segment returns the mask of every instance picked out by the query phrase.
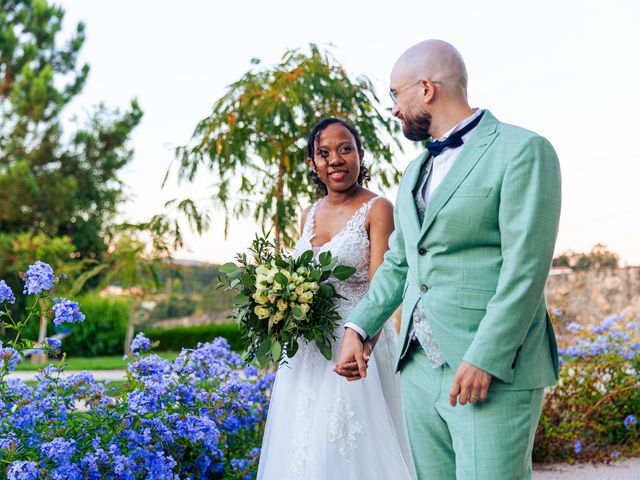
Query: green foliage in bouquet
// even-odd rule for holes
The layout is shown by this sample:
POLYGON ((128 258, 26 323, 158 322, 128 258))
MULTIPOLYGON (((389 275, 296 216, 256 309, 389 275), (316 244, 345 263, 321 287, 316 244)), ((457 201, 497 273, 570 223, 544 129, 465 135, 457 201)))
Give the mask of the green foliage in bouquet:
POLYGON ((355 268, 337 264, 337 260, 328 252, 321 253, 318 259, 319 263, 314 263, 312 250, 305 252, 297 258, 287 255, 275 255, 275 247, 264 233, 262 237, 256 236, 250 249, 251 259, 244 252, 236 255, 237 263, 228 263, 221 267, 220 287, 238 292, 234 298, 235 310, 234 316, 240 327, 247 346, 245 352, 247 358, 255 358, 263 365, 270 360, 281 362, 285 356, 292 358, 297 351, 300 341, 310 342, 314 341, 325 358, 331 360, 331 345, 340 316, 336 309, 335 300, 343 297, 338 294, 330 279, 345 280, 355 273, 355 268))

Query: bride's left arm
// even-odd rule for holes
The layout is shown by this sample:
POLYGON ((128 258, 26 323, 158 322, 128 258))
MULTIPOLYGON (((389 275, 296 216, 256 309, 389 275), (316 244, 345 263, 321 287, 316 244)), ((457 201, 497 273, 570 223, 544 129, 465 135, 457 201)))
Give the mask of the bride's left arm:
MULTIPOLYGON (((385 253, 389 248, 388 242, 390 236, 394 229, 393 212, 393 204, 386 199, 382 198, 373 204, 368 216, 368 231, 370 242, 370 260, 369 283, 372 280, 376 271, 383 262, 385 253)), ((382 330, 380 330, 376 335, 366 342, 366 348, 365 353, 370 354, 378 340, 382 330)))

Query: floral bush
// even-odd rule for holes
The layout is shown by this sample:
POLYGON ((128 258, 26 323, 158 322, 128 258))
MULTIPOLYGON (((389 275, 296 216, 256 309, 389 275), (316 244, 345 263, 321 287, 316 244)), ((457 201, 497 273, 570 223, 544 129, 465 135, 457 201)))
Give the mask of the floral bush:
MULTIPOLYGON (((534 461, 610 461, 618 458, 640 455, 640 427, 637 420, 640 415, 640 324, 622 314, 607 317, 599 324, 590 328, 572 321, 563 325, 571 338, 559 350, 561 358, 560 377, 558 384, 548 390, 534 448, 534 461)), ((564 314, 561 310, 553 310, 552 315, 557 320, 564 314)))
MULTIPOLYGON (((148 352, 151 342, 140 334, 132 344, 133 357, 128 366, 129 387, 119 394, 97 382, 86 372, 63 377, 61 366, 49 365, 37 374, 37 385, 29 386, 20 380, 3 378, 22 360, 19 346, 30 346, 31 342, 18 340, 0 349, 0 477, 12 480, 43 479, 255 479, 260 442, 273 375, 260 372, 232 352, 224 339, 217 339, 191 350, 184 350, 172 363, 148 352)), ((48 266, 38 264, 33 278, 27 274, 25 292, 39 296, 33 305, 41 305, 57 280, 48 266)), ((59 322, 82 322, 83 316, 77 304, 65 299, 56 299, 49 310, 33 310, 34 314, 50 315, 59 322)), ((0 285, 0 304, 11 303, 13 294, 3 281, 0 285)), ((22 325, 13 323, 6 309, 0 321, 15 330, 18 338, 22 325)), ((56 350, 62 346, 56 339, 51 339, 40 348, 56 350)))

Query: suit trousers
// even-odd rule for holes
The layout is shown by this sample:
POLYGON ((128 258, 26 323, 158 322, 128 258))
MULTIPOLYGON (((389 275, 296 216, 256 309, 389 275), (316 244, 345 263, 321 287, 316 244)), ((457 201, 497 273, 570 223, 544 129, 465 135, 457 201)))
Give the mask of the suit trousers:
POLYGON ((456 372, 446 364, 434 369, 421 347, 413 341, 401 365, 401 382, 406 428, 419 480, 511 480, 532 479, 532 452, 535 433, 542 409, 544 389, 518 390, 495 389, 490 387, 486 401, 474 404, 449 406, 449 392, 456 372))

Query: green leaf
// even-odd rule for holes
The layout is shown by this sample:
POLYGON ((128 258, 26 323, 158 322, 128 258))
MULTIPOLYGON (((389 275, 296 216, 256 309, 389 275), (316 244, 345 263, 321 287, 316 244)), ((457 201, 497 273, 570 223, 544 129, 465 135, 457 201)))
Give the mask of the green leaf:
POLYGON ((289 265, 283 258, 279 257, 278 256, 275 260, 275 263, 277 267, 286 269, 290 266, 289 265))
POLYGON ((331 297, 333 296, 335 292, 335 288, 333 286, 326 284, 320 284, 319 287, 319 292, 321 296, 327 297, 331 297))
POLYGON ((258 361, 261 365, 265 365, 269 359, 269 354, 271 350, 271 338, 267 337, 259 346, 256 352, 256 357, 258 361))
POLYGON ((302 317, 303 315, 303 314, 302 310, 298 307, 294 307, 291 311, 291 315, 292 314, 294 318, 298 319, 302 317))
POLYGON ((282 352, 282 347, 280 343, 276 340, 275 339, 272 343, 271 348, 271 353, 272 359, 276 362, 280 361, 280 359, 282 352))
POLYGON ((245 287, 250 288, 254 287, 255 285, 255 278, 251 275, 247 273, 246 273, 241 276, 240 281, 245 287))
POLYGON ((296 353, 298 349, 299 346, 297 340, 293 337, 290 342, 287 345, 287 355, 289 358, 293 357, 296 353))
POLYGON ((333 270, 332 275, 339 280, 343 281, 350 277, 356 272, 356 268, 348 266, 340 265, 333 270))
POLYGON ((304 252, 298 257, 298 264, 301 265, 306 265, 310 263, 312 261, 313 257, 313 252, 312 250, 308 250, 304 252))
POLYGON ((250 297, 246 295, 242 294, 239 294, 234 297, 234 304, 239 307, 240 307, 244 306, 248 304, 250 300, 250 297))
POLYGON ((313 281, 320 282, 323 274, 324 273, 320 270, 313 270, 311 273, 310 277, 311 277, 313 281))
POLYGON ((232 275, 238 272, 239 270, 235 263, 231 262, 229 262, 219 267, 219 272, 224 274, 227 275, 232 275))
POLYGON ((319 262, 322 267, 326 266, 330 264, 332 257, 331 252, 327 251, 326 252, 322 252, 319 256, 319 262))
POLYGON ((280 272, 279 272, 275 274, 274 279, 277 282, 281 285, 285 286, 286 285, 290 282, 289 281, 285 275, 280 272))
POLYGON ((316 342, 317 345, 321 353, 327 360, 331 361, 332 357, 332 350, 330 344, 328 346, 325 342, 321 343, 316 342))

